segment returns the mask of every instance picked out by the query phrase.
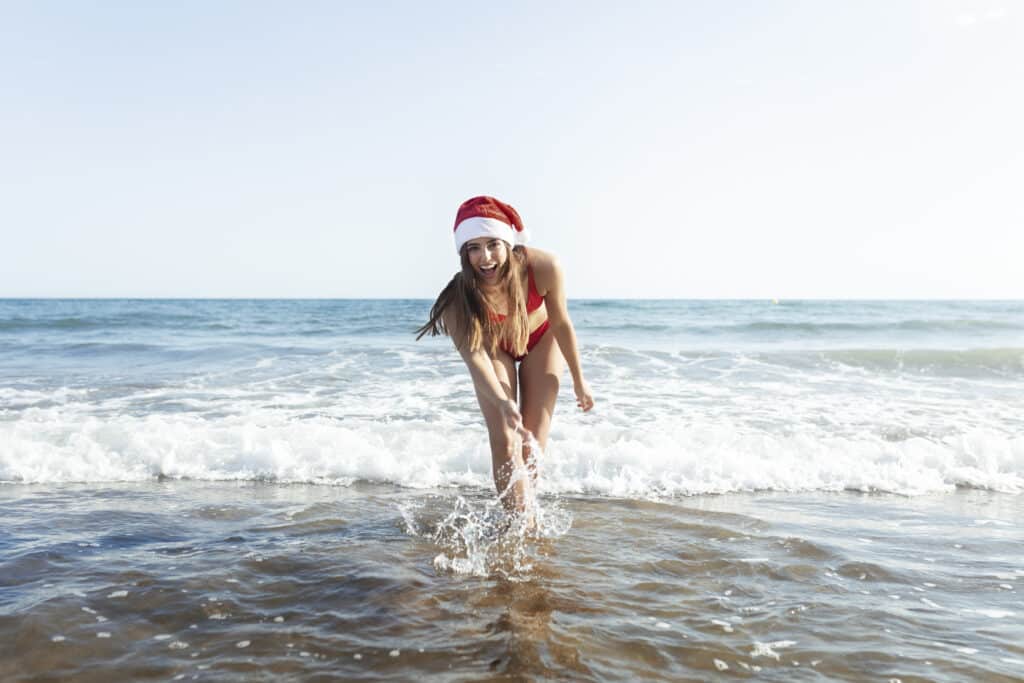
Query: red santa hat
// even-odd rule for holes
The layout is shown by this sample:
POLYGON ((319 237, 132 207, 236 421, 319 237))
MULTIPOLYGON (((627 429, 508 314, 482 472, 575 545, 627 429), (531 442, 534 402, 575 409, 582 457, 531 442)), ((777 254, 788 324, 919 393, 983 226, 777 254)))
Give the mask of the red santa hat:
POLYGON ((455 221, 454 232, 455 245, 458 252, 467 241, 480 237, 495 237, 503 240, 511 246, 525 244, 529 236, 517 211, 509 205, 495 198, 487 196, 479 196, 467 200, 459 207, 455 221))

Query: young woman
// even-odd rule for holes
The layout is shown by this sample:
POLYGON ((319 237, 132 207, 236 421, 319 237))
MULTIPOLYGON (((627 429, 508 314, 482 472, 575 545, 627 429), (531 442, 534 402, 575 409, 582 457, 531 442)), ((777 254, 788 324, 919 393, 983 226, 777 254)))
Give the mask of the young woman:
POLYGON ((578 406, 588 412, 593 406, 593 398, 581 370, 575 332, 567 311, 562 269, 553 254, 523 246, 528 239, 519 215, 512 207, 492 197, 482 196, 467 200, 458 209, 454 229, 455 245, 461 259, 461 269, 441 292, 430 312, 429 321, 417 331, 417 340, 426 334, 451 336, 467 366, 489 434, 494 482, 508 510, 522 513, 531 494, 535 474, 527 441, 532 436, 545 449, 563 367, 568 363, 578 406))

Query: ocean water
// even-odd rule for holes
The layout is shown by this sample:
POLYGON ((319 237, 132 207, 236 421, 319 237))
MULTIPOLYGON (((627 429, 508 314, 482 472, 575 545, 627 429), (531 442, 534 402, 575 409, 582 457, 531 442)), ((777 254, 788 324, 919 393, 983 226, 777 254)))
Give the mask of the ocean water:
POLYGON ((487 439, 466 370, 447 338, 414 341, 412 331, 425 320, 430 301, 0 300, 0 680, 350 680, 430 678, 441 680, 704 680, 735 677, 775 680, 1024 680, 1024 500, 1024 302, 690 301, 572 301, 570 307, 597 408, 585 415, 576 410, 567 375, 540 468, 537 535, 506 531, 492 487, 487 439))

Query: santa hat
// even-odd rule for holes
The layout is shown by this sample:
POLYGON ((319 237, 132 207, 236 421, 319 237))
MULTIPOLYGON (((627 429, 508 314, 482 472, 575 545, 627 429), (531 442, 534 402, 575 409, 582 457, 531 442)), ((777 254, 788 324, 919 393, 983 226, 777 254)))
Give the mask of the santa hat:
POLYGON ((458 252, 467 241, 480 237, 495 237, 503 240, 511 246, 525 244, 529 236, 517 211, 509 205, 495 198, 487 196, 479 196, 467 200, 459 207, 455 221, 454 232, 455 245, 458 252))

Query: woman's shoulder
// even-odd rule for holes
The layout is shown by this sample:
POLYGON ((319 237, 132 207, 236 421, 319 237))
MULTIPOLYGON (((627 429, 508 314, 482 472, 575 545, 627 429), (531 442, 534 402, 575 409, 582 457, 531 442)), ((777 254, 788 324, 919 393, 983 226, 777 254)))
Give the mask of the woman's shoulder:
POLYGON ((557 258, 554 253, 530 247, 528 251, 528 267, 532 270, 535 284, 540 294, 546 296, 547 292, 559 281, 561 268, 557 258))

